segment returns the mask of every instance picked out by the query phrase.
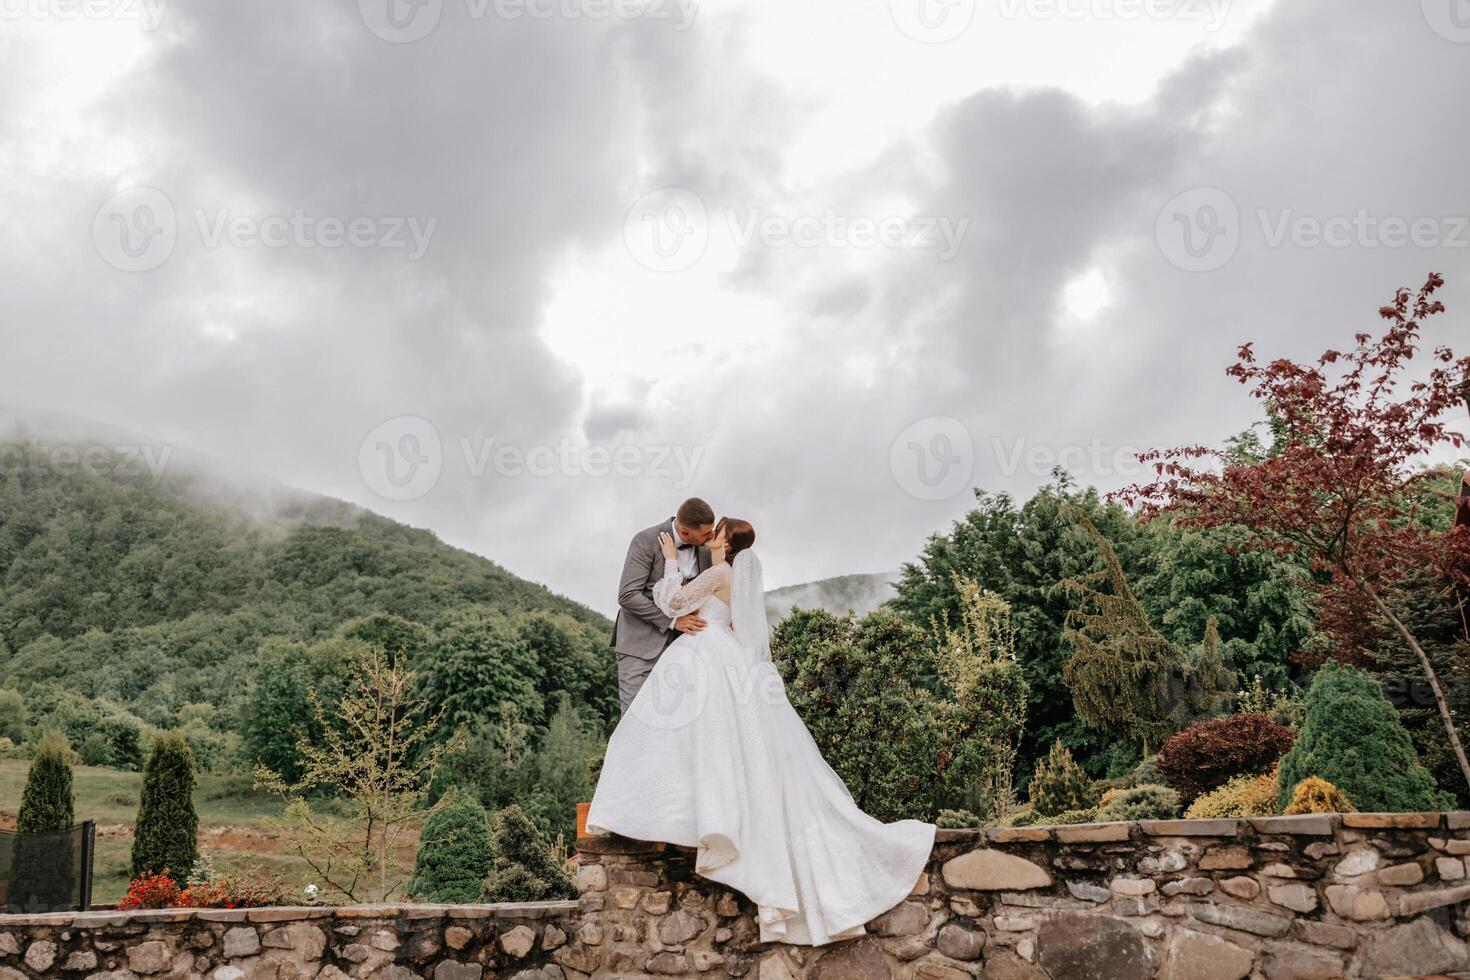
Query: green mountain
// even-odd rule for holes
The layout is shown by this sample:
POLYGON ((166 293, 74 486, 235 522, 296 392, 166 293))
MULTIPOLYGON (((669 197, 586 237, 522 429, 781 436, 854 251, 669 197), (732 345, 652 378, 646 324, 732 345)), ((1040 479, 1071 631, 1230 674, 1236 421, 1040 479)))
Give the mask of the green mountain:
MULTIPOLYGON (((175 458, 160 468, 156 459, 59 443, 20 438, 0 442, 0 688, 19 692, 24 702, 0 716, 0 735, 33 737, 42 722, 67 730, 76 740, 95 734, 110 746, 95 751, 126 765, 130 735, 114 730, 193 725, 231 736, 250 729, 257 694, 272 663, 306 661, 346 635, 384 635, 384 625, 406 620, 429 673, 442 638, 472 620, 501 630, 481 648, 455 652, 493 671, 513 650, 515 676, 524 689, 523 714, 533 724, 542 724, 564 691, 595 721, 605 721, 616 705, 611 656, 604 650, 610 623, 598 613, 508 572, 488 559, 445 545, 430 532, 405 526, 350 504, 244 478, 226 477, 175 458)), ((0 690, 0 715, 17 701, 0 690)))

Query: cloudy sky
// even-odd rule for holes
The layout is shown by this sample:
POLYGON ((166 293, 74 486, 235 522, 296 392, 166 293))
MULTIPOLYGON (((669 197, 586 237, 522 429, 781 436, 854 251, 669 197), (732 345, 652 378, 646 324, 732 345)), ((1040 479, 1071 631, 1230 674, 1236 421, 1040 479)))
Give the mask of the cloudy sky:
POLYGON ((0 398, 12 413, 67 413, 125 428, 423 527, 607 612, 627 537, 694 492, 757 525, 770 586, 895 567, 969 506, 971 486, 1029 494, 1058 463, 1105 489, 1129 482, 1134 448, 1217 441, 1255 421, 1253 403, 1222 374, 1239 341, 1305 358, 1365 327, 1394 290, 1438 270, 1450 279, 1435 336, 1470 343, 1470 4, 1465 0, 502 0, 303 0, 265 5, 206 0, 0 0, 0 398))

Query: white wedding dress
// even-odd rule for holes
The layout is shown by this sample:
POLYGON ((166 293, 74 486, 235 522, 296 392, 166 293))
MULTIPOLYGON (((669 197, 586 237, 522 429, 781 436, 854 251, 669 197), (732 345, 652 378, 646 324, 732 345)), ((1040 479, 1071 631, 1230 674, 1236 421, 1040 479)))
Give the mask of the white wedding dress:
POLYGON ((864 934, 864 924, 903 901, 916 883, 933 849, 935 826, 914 820, 884 824, 860 810, 786 698, 784 684, 771 662, 759 560, 746 550, 731 565, 715 565, 682 588, 676 561, 668 561, 666 575, 653 592, 656 603, 670 616, 696 610, 709 624, 701 633, 682 635, 664 652, 612 736, 587 821, 588 833, 606 833, 697 848, 696 873, 741 891, 757 905, 761 941, 819 945, 864 934), (714 593, 731 581, 730 606, 714 593))

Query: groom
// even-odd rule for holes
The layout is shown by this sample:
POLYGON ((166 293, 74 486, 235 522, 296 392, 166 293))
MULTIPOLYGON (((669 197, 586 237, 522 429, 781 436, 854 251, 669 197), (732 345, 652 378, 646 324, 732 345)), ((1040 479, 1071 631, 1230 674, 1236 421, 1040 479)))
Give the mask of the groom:
POLYGON ((686 583, 710 566, 710 554, 703 545, 714 533, 715 516, 709 504, 698 498, 690 498, 680 505, 674 517, 638 532, 630 543, 619 585, 619 607, 612 644, 617 656, 619 698, 622 711, 626 712, 665 648, 681 633, 698 633, 707 623, 693 612, 672 620, 659 609, 652 597, 653 587, 663 578, 665 563, 658 540, 660 533, 672 533, 677 545, 680 574, 686 583))

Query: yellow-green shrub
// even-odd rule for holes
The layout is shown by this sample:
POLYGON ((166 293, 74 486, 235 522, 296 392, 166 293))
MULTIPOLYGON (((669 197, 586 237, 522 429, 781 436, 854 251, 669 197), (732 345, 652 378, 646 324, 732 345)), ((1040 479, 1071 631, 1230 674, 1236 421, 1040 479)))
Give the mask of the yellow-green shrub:
POLYGON ((1348 799, 1336 786, 1324 779, 1313 776, 1302 780, 1296 785, 1290 804, 1283 813, 1289 815, 1315 813, 1332 813, 1355 812, 1356 809, 1348 799))
POLYGON ((1276 814, 1277 783, 1275 771, 1255 776, 1242 775, 1232 778, 1222 786, 1197 798, 1185 813, 1186 818, 1196 819, 1268 816, 1276 814))

